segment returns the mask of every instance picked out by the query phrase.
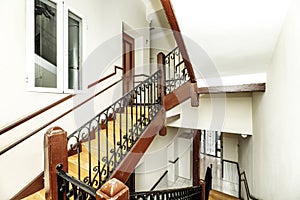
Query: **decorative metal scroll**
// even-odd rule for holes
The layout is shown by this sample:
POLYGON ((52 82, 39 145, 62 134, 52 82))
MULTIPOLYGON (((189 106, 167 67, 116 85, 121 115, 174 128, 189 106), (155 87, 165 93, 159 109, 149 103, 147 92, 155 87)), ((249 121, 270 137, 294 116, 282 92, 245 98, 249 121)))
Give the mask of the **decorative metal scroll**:
POLYGON ((137 85, 134 89, 125 95, 103 111, 86 123, 68 137, 68 147, 75 155, 69 157, 69 163, 73 162, 77 169, 75 173, 77 174, 77 178, 88 185, 98 189, 107 181, 112 173, 131 149, 135 143, 140 137, 151 121, 154 118, 161 108, 160 89, 160 80, 161 72, 158 71, 141 83, 137 85))
POLYGON ((96 198, 96 189, 89 186, 73 177, 67 173, 65 173, 62 169, 62 164, 61 164, 57 166, 58 174, 57 172, 58 190, 58 200, 74 199, 87 200, 95 200, 96 198))
POLYGON ((201 199, 202 186, 198 186, 196 187, 192 187, 175 189, 165 190, 155 191, 141 192, 131 193, 130 196, 130 200, 184 200, 201 199))
POLYGON ((170 93, 182 85, 190 79, 187 69, 185 65, 181 54, 178 47, 177 47, 165 56, 165 80, 166 94, 170 93))

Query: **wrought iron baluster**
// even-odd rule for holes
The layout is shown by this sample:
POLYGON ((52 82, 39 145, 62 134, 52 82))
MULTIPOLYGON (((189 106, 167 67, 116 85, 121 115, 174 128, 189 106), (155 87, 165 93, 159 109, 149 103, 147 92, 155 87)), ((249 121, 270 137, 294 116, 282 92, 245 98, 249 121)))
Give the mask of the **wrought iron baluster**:
POLYGON ((105 140, 106 138, 106 162, 105 162, 107 174, 108 174, 110 170, 109 167, 109 137, 108 133, 107 120, 107 116, 105 112, 106 122, 106 128, 105 130, 106 136, 105 140))
POLYGON ((134 130, 136 134, 138 134, 138 130, 137 126, 138 122, 138 91, 136 91, 136 95, 135 110, 135 115, 136 117, 134 130))
POLYGON ((92 179, 91 181, 92 174, 91 176, 92 168, 92 163, 91 148, 91 139, 90 137, 91 133, 90 128, 91 124, 89 124, 88 133, 87 132, 88 136, 87 135, 88 139, 88 161, 89 171, 88 176, 89 174, 89 180, 88 178, 89 182, 89 185, 92 185, 92 179))
POLYGON ((100 119, 100 115, 98 115, 97 118, 97 145, 98 149, 97 154, 98 161, 97 159, 97 169, 95 178, 96 177, 98 176, 98 179, 100 183, 101 181, 101 175, 100 171, 101 161, 101 145, 100 147, 101 141, 101 134, 100 119))
POLYGON ((122 114, 123 110, 122 106, 124 103, 124 101, 120 101, 119 104, 119 111, 118 109, 119 115, 119 139, 120 137, 119 141, 119 145, 121 157, 122 159, 123 154, 123 150, 122 145, 123 147, 123 142, 122 127, 122 114))
POLYGON ((128 120, 128 104, 126 98, 125 99, 125 130, 126 134, 125 132, 126 138, 126 151, 128 151, 129 140, 128 131, 129 133, 128 120))
MULTIPOLYGON (((159 111, 161 100, 157 98, 159 97, 158 80, 160 76, 160 71, 158 71, 136 87, 130 92, 103 111, 81 127, 67 138, 76 138, 71 147, 71 149, 77 150, 78 176, 80 180, 82 179, 81 162, 83 157, 81 153, 80 146, 81 143, 85 143, 85 147, 88 151, 88 176, 83 178, 83 181, 94 187, 99 188, 109 177, 117 165, 124 157, 138 139, 155 114, 159 111), (97 155, 97 159, 96 163, 92 154, 94 148, 98 148, 97 155), (113 125, 111 129, 108 128, 108 123, 113 125), (97 134, 97 140, 92 141, 97 134), (119 123, 119 131, 117 128, 119 123)), ((85 197, 85 192, 81 193, 85 197)))
MULTIPOLYGON (((77 150, 78 160, 77 158, 78 164, 77 162, 78 168, 77 167, 78 171, 78 179, 81 180, 81 164, 80 159, 81 155, 80 157, 81 153, 80 155, 80 150, 78 147, 77 150)), ((79 145, 80 145, 79 136, 79 131, 78 134, 78 139, 77 140, 79 145)))
POLYGON ((146 99, 146 96, 147 92, 146 94, 147 89, 147 85, 145 83, 144 88, 144 103, 143 101, 144 106, 143 104, 144 110, 144 126, 148 125, 145 123, 147 123, 146 120, 147 116, 146 115, 146 101, 147 103, 146 99))
POLYGON ((131 111, 130 118, 131 116, 131 133, 132 135, 135 131, 134 126, 134 121, 133 108, 133 102, 130 107, 131 111))
POLYGON ((115 116, 115 109, 116 105, 115 103, 112 111, 113 111, 112 117, 113 123, 113 151, 114 159, 114 163, 117 163, 116 150, 116 126, 115 119, 116 121, 115 116))

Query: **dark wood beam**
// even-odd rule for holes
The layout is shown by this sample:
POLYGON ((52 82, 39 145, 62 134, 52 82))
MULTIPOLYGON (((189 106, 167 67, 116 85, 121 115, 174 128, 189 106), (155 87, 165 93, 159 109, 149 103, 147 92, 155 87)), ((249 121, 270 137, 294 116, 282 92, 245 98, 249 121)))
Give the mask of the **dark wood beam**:
MULTIPOLYGON (((161 51, 157 56, 157 64, 158 70, 160 70, 161 71, 160 82, 158 86, 159 94, 160 100, 161 98, 161 103, 164 109, 165 107, 165 88, 165 56, 161 51)), ((165 125, 160 131, 159 135, 164 136, 167 134, 167 129, 165 125)))
POLYGON ((165 117, 165 113, 164 109, 161 109, 156 116, 151 122, 150 124, 146 129, 143 134, 132 148, 130 151, 116 169, 111 176, 110 179, 115 178, 119 180, 124 183, 126 183, 130 177, 131 174, 134 170, 139 161, 143 156, 155 137, 164 126, 165 117))
POLYGON ((12 198, 13 200, 22 199, 44 188, 44 172, 42 172, 32 181, 23 189, 17 194, 12 198))
POLYGON ((193 186, 200 186, 200 153, 200 130, 193 130, 193 186))
POLYGON ((264 83, 257 83, 253 84, 246 84, 240 85, 222 86, 205 87, 201 87, 197 89, 198 94, 209 94, 228 93, 232 93, 251 92, 265 92, 266 88, 266 84, 264 83))
POLYGON ((167 124, 177 120, 180 119, 180 114, 178 114, 171 116, 167 117, 166 122, 167 120, 167 124))
POLYGON ((174 37, 176 41, 184 62, 189 74, 191 82, 194 83, 196 82, 196 78, 194 72, 185 44, 179 27, 173 8, 171 3, 170 0, 161 0, 162 5, 166 14, 167 18, 173 33, 174 37))
POLYGON ((171 93, 170 93, 166 96, 165 97, 165 107, 166 111, 167 111, 173 108, 183 102, 189 98, 190 98, 190 85, 191 85, 190 81, 188 82, 187 82, 178 88, 176 89, 171 93))

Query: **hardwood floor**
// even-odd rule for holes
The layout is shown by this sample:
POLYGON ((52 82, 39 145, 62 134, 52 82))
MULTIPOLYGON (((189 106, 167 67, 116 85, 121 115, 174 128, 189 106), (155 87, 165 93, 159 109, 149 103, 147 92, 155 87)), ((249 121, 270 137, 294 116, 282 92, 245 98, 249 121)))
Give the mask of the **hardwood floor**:
POLYGON ((209 194, 209 200, 238 200, 240 199, 233 196, 214 190, 211 190, 209 194))

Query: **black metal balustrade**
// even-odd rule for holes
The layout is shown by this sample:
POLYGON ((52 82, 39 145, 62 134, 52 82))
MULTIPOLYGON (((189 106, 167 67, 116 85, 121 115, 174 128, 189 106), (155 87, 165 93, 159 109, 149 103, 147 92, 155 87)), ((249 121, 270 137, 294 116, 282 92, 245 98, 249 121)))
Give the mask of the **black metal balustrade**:
POLYGON ((187 69, 185 65, 181 54, 178 47, 177 47, 165 56, 165 80, 166 94, 170 93, 182 85, 190 79, 187 69))
POLYGON ((197 186, 193 187, 183 188, 166 190, 154 191, 140 192, 132 193, 130 195, 130 200, 184 200, 201 199, 202 187, 203 186, 197 186))
MULTIPOLYGON (((77 165, 77 178, 88 185, 98 189, 107 181, 112 173, 127 154, 161 108, 160 89, 160 80, 161 72, 158 71, 137 86, 130 92, 125 95, 99 114, 89 121, 68 137, 68 146, 73 152, 77 152, 73 158, 77 161, 73 164, 77 165)), ((69 159, 69 164, 72 159, 72 155, 69 159)))
POLYGON ((71 176, 67 173, 62 170, 63 166, 61 164, 57 166, 58 174, 57 172, 58 188, 58 198, 59 200, 72 199, 91 200, 95 200, 96 198, 96 189, 91 187, 71 176))

